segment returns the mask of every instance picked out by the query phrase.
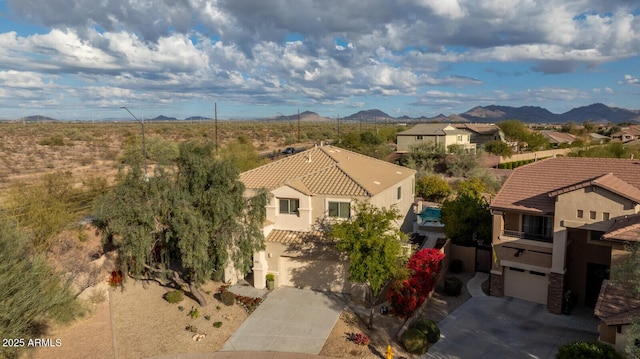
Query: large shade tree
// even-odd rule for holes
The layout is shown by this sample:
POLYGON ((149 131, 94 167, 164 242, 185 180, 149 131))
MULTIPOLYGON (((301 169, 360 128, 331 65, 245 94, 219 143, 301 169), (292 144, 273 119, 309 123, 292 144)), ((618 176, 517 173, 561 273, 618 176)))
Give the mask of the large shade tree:
POLYGON ((406 236, 397 228, 394 222, 402 217, 395 208, 378 208, 366 202, 355 202, 355 215, 347 220, 333 224, 328 231, 329 237, 335 240, 337 248, 346 254, 350 260, 349 273, 349 280, 366 285, 370 291, 369 302, 370 308, 369 329, 373 326, 374 307, 382 293, 383 287, 402 272, 401 243, 406 236))
POLYGON ((170 167, 157 166, 152 176, 145 176, 137 165, 130 168, 111 192, 98 201, 95 210, 96 218, 95 222, 106 240, 112 241, 119 249, 119 261, 122 272, 137 277, 169 278, 180 284, 186 284, 193 295, 202 306, 207 302, 196 287, 211 277, 221 279, 225 268, 230 262, 243 273, 249 272, 254 252, 264 248, 264 238, 262 232, 267 196, 266 191, 259 191, 252 197, 244 198, 245 186, 238 180, 238 170, 231 162, 214 159, 211 145, 200 145, 188 142, 182 144, 175 165, 170 167))

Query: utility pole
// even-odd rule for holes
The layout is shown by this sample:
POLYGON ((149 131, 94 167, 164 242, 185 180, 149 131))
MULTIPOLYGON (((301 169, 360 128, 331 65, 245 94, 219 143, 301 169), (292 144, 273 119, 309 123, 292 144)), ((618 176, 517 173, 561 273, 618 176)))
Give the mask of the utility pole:
POLYGON ((298 108, 297 121, 297 142, 299 145, 300 141, 300 111, 298 108))
POLYGON ((337 118, 337 137, 336 141, 339 141, 340 137, 340 118, 338 113, 337 118))
POLYGON ((144 173, 145 180, 148 180, 147 167, 147 156, 145 143, 144 124, 144 119, 140 120, 125 106, 121 106, 120 108, 126 110, 135 120, 141 124, 142 141, 143 161, 144 169, 145 175, 144 173))
POLYGON ((215 146, 216 156, 218 153, 218 149, 219 145, 218 140, 218 128, 217 109, 217 102, 215 102, 214 105, 214 112, 215 130, 215 146))

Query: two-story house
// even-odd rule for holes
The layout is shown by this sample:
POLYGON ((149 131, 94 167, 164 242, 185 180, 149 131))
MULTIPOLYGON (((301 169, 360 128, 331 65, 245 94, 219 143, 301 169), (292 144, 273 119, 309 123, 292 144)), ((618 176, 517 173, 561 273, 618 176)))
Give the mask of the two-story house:
POLYGON ((471 142, 472 133, 464 129, 456 129, 452 124, 435 123, 419 124, 408 130, 397 133, 397 152, 409 152, 413 146, 417 146, 423 144, 432 144, 440 146, 446 150, 453 145, 459 146, 464 152, 472 153, 476 153, 476 145, 471 142))
POLYGON ((456 128, 469 131, 471 133, 470 142, 474 144, 479 148, 483 148, 486 143, 490 141, 499 141, 506 142, 505 136, 503 131, 498 126, 494 124, 482 123, 460 123, 452 125, 456 128))
POLYGON ((414 199, 415 171, 350 151, 331 146, 320 146, 273 162, 240 174, 240 179, 245 185, 249 194, 257 189, 266 188, 272 196, 266 208, 266 221, 264 229, 266 249, 254 254, 254 286, 264 289, 266 273, 275 273, 277 286, 292 286, 339 292, 349 292, 351 286, 347 279, 348 262, 324 239, 320 228, 324 223, 346 219, 353 215, 352 208, 355 200, 366 201, 376 206, 388 208, 395 206, 403 217, 396 224, 402 231, 409 232, 412 226, 412 206, 414 199))
POLYGON ((517 168, 507 180, 491 204, 493 223, 492 243, 494 250, 494 261, 491 272, 491 295, 508 296, 545 304, 552 313, 561 314, 563 298, 568 292, 576 305, 596 306, 602 282, 610 277, 610 268, 617 258, 625 254, 624 243, 603 237, 621 220, 640 213, 640 161, 631 159, 614 159, 560 157, 543 160, 517 168))

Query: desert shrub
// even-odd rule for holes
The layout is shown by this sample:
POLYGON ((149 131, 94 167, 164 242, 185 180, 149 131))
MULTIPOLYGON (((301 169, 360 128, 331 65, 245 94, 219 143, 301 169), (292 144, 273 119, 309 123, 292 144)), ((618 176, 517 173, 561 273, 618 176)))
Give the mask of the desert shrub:
POLYGON ((184 295, 182 291, 178 290, 174 290, 169 292, 168 292, 164 295, 164 299, 168 302, 174 304, 180 302, 184 299, 184 295))
POLYGON ((593 342, 573 342, 560 347, 556 356, 556 359, 571 359, 575 358, 588 359, 624 359, 623 355, 615 351, 614 348, 606 344, 595 341, 593 342))
POLYGON ((235 301, 235 294, 227 290, 224 291, 223 290, 220 294, 222 301, 225 305, 229 306, 233 305, 235 301))
POLYGON ((220 328, 223 324, 222 322, 218 321, 213 323, 213 327, 218 328, 220 328))
POLYGON ((411 328, 406 331, 402 336, 402 341, 403 345, 408 352, 414 354, 421 355, 427 352, 429 344, 427 338, 419 329, 411 328))
POLYGON ((462 286, 462 282, 459 278, 453 277, 449 277, 445 279, 444 287, 444 291, 445 295, 457 297, 461 294, 462 286))
POLYGON ((38 145, 45 146, 63 146, 65 145, 64 138, 60 135, 53 135, 51 136, 43 139, 38 142, 38 145))
POLYGON ((352 342, 358 345, 365 346, 369 345, 370 341, 370 338, 366 335, 362 333, 348 333, 347 338, 347 340, 352 342))
POLYGON ((462 273, 463 269, 463 263, 461 260, 455 259, 456 260, 452 260, 449 267, 449 271, 452 273, 462 273))
POLYGON ((396 282, 389 292, 387 296, 392 308, 394 314, 405 318, 410 316, 425 300, 433 289, 441 268, 441 262, 444 258, 444 254, 438 250, 432 249, 423 249, 414 254, 409 260, 407 266, 411 273, 410 278, 401 282, 396 282))
POLYGON ((420 330, 426 337, 429 343, 436 343, 440 338, 440 329, 434 321, 427 319, 423 319, 416 322, 413 326, 413 328, 420 330))
POLYGON ((199 310, 197 308, 193 308, 193 306, 188 315, 193 319, 197 319, 199 316, 199 310))

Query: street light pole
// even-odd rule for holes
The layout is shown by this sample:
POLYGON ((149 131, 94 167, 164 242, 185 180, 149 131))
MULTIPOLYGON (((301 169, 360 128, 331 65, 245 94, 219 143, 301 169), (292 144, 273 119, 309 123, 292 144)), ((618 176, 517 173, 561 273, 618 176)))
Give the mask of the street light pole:
POLYGON ((140 120, 125 106, 121 106, 120 108, 125 110, 138 122, 140 122, 141 126, 142 140, 143 162, 144 170, 145 174, 145 178, 147 178, 148 174, 147 173, 147 162, 146 158, 147 156, 145 143, 144 124, 144 119, 140 120))

